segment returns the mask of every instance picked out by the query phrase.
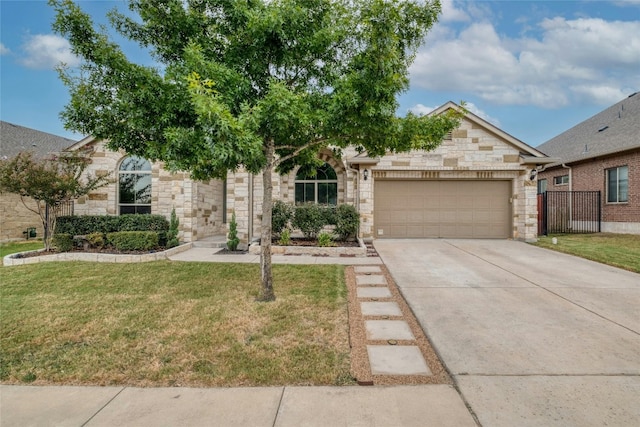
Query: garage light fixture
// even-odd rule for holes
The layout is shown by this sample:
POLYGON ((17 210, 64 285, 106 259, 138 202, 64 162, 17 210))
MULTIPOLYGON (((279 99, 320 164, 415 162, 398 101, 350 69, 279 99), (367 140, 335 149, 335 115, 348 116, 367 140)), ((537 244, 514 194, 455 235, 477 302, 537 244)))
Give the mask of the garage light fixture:
POLYGON ((532 169, 531 173, 530 174, 529 178, 532 182, 536 177, 538 172, 537 169, 532 169))
POLYGON ((369 171, 366 169, 364 169, 363 174, 364 180, 366 181, 368 179, 369 171))

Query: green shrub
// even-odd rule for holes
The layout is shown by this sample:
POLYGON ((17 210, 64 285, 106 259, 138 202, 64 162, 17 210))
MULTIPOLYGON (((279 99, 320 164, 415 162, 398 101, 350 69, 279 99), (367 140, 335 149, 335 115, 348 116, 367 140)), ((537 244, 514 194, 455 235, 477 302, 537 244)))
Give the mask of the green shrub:
POLYGON ((86 235, 86 239, 91 246, 91 247, 98 248, 102 248, 105 246, 106 242, 104 233, 99 232, 95 232, 86 235))
POLYGON ((67 233, 72 235, 86 235, 96 232, 108 233, 120 231, 147 231, 166 232, 169 228, 169 223, 165 217, 161 215, 141 214, 128 214, 119 216, 101 215, 62 216, 57 219, 56 228, 56 233, 67 233))
POLYGON ((296 206, 294 217, 292 223, 293 227, 298 229, 303 233, 306 238, 315 238, 326 224, 326 218, 324 212, 324 208, 316 204, 310 203, 307 204, 296 206))
POLYGON ((272 233, 275 235, 279 235, 287 228, 289 224, 292 219, 294 213, 294 209, 291 205, 286 203, 279 200, 276 200, 273 205, 272 212, 272 233))
POLYGON ((291 238, 289 229, 285 229, 280 233, 280 237, 278 243, 278 244, 282 246, 287 246, 291 243, 291 238))
POLYGON ((119 232, 107 233, 107 241, 116 249, 120 251, 148 251, 157 248, 159 242, 158 237, 158 233, 151 231, 123 231, 119 232))
POLYGON ((62 216, 57 218, 55 233, 67 233, 72 235, 87 235, 94 232, 100 232, 105 233, 118 231, 118 216, 98 215, 83 215, 81 216, 62 216))
POLYGON ((327 247, 334 246, 334 244, 333 239, 331 234, 326 232, 321 232, 318 236, 318 245, 321 247, 327 247))
POLYGON ((172 208, 171 216, 169 224, 169 228, 166 234, 166 247, 171 248, 179 245, 178 235, 179 229, 179 221, 175 212, 175 208, 172 208))
POLYGON ((342 240, 346 240, 357 235, 359 228, 359 222, 360 220, 358 212, 354 206, 346 204, 338 206, 336 213, 337 220, 336 221, 336 226, 334 231, 342 240))
POLYGON ((332 205, 320 205, 323 214, 325 219, 325 225, 336 225, 337 223, 337 207, 332 205))
POLYGON ((228 249, 232 251, 236 251, 239 244, 239 239, 237 235, 237 224, 236 219, 235 212, 233 212, 228 235, 228 239, 227 243, 228 249))
POLYGON ((52 244, 58 251, 63 252, 70 252, 73 248, 73 236, 68 233, 55 233, 52 238, 52 244))

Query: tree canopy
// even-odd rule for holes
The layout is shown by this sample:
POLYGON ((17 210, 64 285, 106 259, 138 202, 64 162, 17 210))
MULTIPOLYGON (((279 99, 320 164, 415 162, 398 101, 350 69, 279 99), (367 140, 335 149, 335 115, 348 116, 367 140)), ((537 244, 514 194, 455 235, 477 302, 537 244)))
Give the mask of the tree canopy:
POLYGON ((53 29, 70 40, 72 51, 84 61, 79 69, 61 69, 61 77, 70 90, 71 100, 61 115, 69 128, 107 140, 110 147, 155 160, 163 160, 170 169, 190 171, 195 179, 221 178, 241 167, 251 173, 263 173, 264 189, 262 231, 263 293, 270 278, 270 224, 272 200, 271 172, 286 172, 299 165, 316 164, 319 150, 329 148, 338 154, 348 145, 374 156, 417 149, 434 149, 446 134, 459 124, 460 112, 453 111, 437 116, 397 116, 397 95, 409 87, 408 70, 416 51, 441 11, 438 0, 395 1, 391 0, 129 0, 130 14, 113 10, 108 16, 114 30, 149 50, 156 63, 148 67, 128 58, 104 31, 96 29, 89 16, 70 0, 49 0, 57 12, 53 29))

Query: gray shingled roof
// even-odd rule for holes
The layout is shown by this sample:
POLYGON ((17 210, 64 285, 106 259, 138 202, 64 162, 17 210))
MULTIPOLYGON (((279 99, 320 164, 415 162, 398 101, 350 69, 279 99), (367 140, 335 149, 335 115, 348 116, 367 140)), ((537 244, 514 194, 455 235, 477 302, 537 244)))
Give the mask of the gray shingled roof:
POLYGON ((640 93, 637 92, 537 147, 541 151, 551 157, 562 159, 562 163, 570 163, 603 155, 615 153, 640 147, 640 93))
POLYGON ((20 152, 29 151, 33 152, 36 158, 43 158, 50 154, 60 152, 74 144, 77 141, 17 125, 0 120, 0 158, 11 158, 15 156, 20 152))

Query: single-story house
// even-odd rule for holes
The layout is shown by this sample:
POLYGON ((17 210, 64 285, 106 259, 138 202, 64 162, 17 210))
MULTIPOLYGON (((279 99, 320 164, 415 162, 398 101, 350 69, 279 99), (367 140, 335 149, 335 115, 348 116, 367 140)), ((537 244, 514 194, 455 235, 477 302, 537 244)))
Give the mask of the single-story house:
MULTIPOLYGON (((530 173, 550 161, 543 153, 508 134, 472 113, 467 113, 460 126, 448 136, 435 151, 417 151, 374 158, 347 149, 340 159, 327 152, 319 154, 324 163, 313 177, 298 169, 284 176, 274 176, 273 197, 289 203, 312 202, 335 204, 349 203, 356 207, 361 216, 360 237, 366 240, 386 238, 487 238, 535 240, 537 236, 536 178, 530 173)), ((106 149, 104 142, 88 136, 68 149, 87 151, 93 160, 87 171, 94 173, 112 173, 113 183, 77 200, 75 204, 75 214, 97 214, 152 213, 168 216, 174 208, 180 221, 180 240, 188 242, 226 233, 231 214, 235 212, 241 241, 250 242, 260 235, 262 192, 262 177, 241 171, 229 174, 226 180, 194 181, 185 173, 171 173, 165 170, 160 162, 152 163, 146 160, 106 149)), ((457 104, 449 102, 430 114, 440 114, 451 108, 460 108, 457 104)))
POLYGON ((553 191, 601 191, 601 231, 621 233, 640 234, 640 93, 637 92, 555 137, 536 148, 549 156, 559 160, 544 167, 538 174, 538 192, 553 191))
MULTIPOLYGON (((12 158, 21 152, 32 152, 35 158, 41 159, 62 151, 76 142, 69 139, 21 126, 0 120, 0 159, 12 158)), ((38 238, 43 236, 43 228, 40 216, 25 208, 18 195, 12 194, 0 194, 0 241, 19 240, 25 238, 27 229, 35 227, 38 238)), ((36 209, 35 201, 31 200, 26 200, 30 207, 36 209)))

